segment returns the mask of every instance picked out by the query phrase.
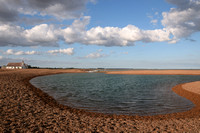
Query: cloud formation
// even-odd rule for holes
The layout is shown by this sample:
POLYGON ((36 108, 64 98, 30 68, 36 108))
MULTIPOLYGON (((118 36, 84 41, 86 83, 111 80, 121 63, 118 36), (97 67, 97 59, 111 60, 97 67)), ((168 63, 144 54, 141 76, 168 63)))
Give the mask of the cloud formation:
POLYGON ((200 0, 167 0, 168 2, 177 6, 176 8, 171 8, 169 12, 164 12, 162 13, 163 17, 162 23, 163 25, 166 29, 168 31, 174 36, 173 40, 176 41, 180 39, 180 38, 184 38, 189 36, 196 32, 199 32, 200 30, 200 0))
POLYGON ((3 22, 15 21, 17 19, 18 15, 18 13, 14 10, 12 9, 14 8, 8 8, 7 4, 5 3, 7 1, 5 0, 5 2, 3 1, 1 0, 0 3, 0 21, 3 22))
MULTIPOLYGON (((188 37, 194 33, 200 31, 200 0, 167 0, 168 2, 177 6, 176 8, 171 8, 169 12, 162 12, 163 17, 162 24, 164 27, 163 29, 145 30, 140 29, 133 25, 128 25, 122 28, 116 27, 99 27, 101 26, 96 27, 86 30, 86 27, 90 20, 90 17, 85 17, 81 20, 77 20, 72 23, 72 25, 63 30, 64 39, 66 43, 76 43, 76 42, 89 45, 92 44, 92 45, 115 46, 126 46, 133 45, 137 42, 140 41, 148 43, 151 42, 163 42, 165 41, 171 43, 176 43, 179 39, 188 37)), ((153 25, 158 22, 157 20, 152 20, 153 25)))
POLYGON ((8 55, 34 55, 39 53, 35 51, 16 51, 12 49, 8 49, 7 51, 3 52, 3 54, 8 55))
POLYGON ((67 44, 79 43, 89 45, 115 46, 125 46, 134 45, 135 41, 152 42, 156 42, 169 41, 170 33, 164 29, 148 30, 142 30, 137 27, 133 25, 128 25, 124 28, 112 27, 100 27, 100 26, 92 28, 88 30, 86 28, 90 21, 90 16, 86 16, 81 19, 75 20, 71 25, 66 28, 62 29, 61 28, 57 29, 52 25, 43 24, 37 25, 30 29, 25 29, 19 26, 11 25, 0 25, 0 45, 3 46, 54 46, 58 46, 58 40, 64 40, 67 44))
POLYGON ((65 49, 54 50, 50 50, 47 52, 54 55, 58 54, 62 54, 73 55, 74 53, 74 48, 69 48, 65 49))
POLYGON ((19 19, 19 14, 30 15, 34 16, 35 15, 46 16, 44 15, 53 16, 59 19, 70 19, 79 18, 82 14, 83 10, 84 11, 86 3, 93 0, 90 0, 46 0, 1 0, 0 3, 0 21, 8 22, 13 21, 17 21, 15 20, 19 19))
POLYGON ((90 44, 94 45, 111 46, 125 46, 134 45, 134 43, 138 41, 147 42, 155 42, 170 41, 170 34, 167 30, 163 29, 147 30, 142 30, 137 27, 133 25, 127 25, 127 26, 123 28, 113 27, 100 27, 100 26, 89 29, 91 30, 86 30, 86 28, 90 21, 90 16, 86 16, 81 19, 83 20, 75 20, 72 24, 72 25, 66 28, 61 30, 61 32, 63 36, 66 43, 71 43, 69 44, 76 43, 80 43, 89 45, 90 44))
MULTIPOLYGON (((32 51, 19 51, 11 49, 9 49, 5 51, 1 50, 0 52, 5 55, 17 55, 15 56, 22 55, 36 55, 45 54, 46 52, 42 52, 32 51)), ((55 55, 58 54, 62 54, 73 55, 74 53, 74 48, 69 48, 65 49, 52 50, 46 51, 48 52, 47 53, 51 54, 55 55)))
MULTIPOLYGON (((163 18, 162 23, 163 27, 162 29, 146 30, 141 29, 135 26, 130 24, 126 26, 121 28, 117 27, 103 27, 97 26, 87 30, 87 27, 90 22, 90 16, 86 16, 79 18, 84 8, 86 3, 93 0, 85 0, 81 1, 75 0, 57 0, 59 1, 51 0, 32 0, 28 1, 20 0, 0 0, 0 46, 59 46, 58 41, 64 41, 68 44, 72 44, 77 43, 89 45, 114 46, 129 46, 133 45, 137 42, 143 42, 147 43, 154 42, 163 42, 176 43, 179 39, 188 37, 194 33, 200 31, 200 0, 166 0, 170 3, 176 5, 176 8, 171 8, 169 12, 162 12, 163 18), (12 22, 19 18, 19 14, 38 15, 43 16, 48 15, 56 17, 58 19, 63 19, 76 18, 71 25, 64 28, 59 27, 52 24, 39 24, 32 27, 28 29, 24 27, 16 25, 12 22)), ((158 23, 158 19, 150 21, 154 24, 158 23)))
POLYGON ((88 54, 88 55, 84 57, 86 58, 90 58, 95 59, 107 56, 108 55, 103 54, 102 51, 104 50, 100 49, 96 51, 96 52, 88 54))
POLYGON ((154 25, 157 25, 158 21, 157 19, 153 19, 152 21, 151 19, 151 23, 154 25))
POLYGON ((24 31, 24 35, 28 42, 35 43, 35 42, 39 43, 43 42, 41 43, 45 43, 56 42, 58 40, 54 32, 54 27, 52 25, 42 24, 41 25, 37 25, 31 29, 27 30, 24 31))
POLYGON ((25 29, 19 26, 6 24, 2 24, 4 25, 0 25, 0 46, 58 46, 57 42, 58 40, 57 36, 54 31, 53 29, 54 29, 52 25, 43 24, 39 25, 37 25, 34 27, 30 29, 25 29))

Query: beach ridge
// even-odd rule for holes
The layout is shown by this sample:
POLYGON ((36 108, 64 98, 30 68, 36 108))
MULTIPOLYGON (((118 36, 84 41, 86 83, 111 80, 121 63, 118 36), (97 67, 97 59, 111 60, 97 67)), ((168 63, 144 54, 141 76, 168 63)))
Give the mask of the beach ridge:
POLYGON ((58 132, 100 132, 118 132, 122 131, 127 132, 140 132, 138 131, 147 132, 159 131, 174 132, 179 132, 188 131, 199 132, 200 126, 199 118, 200 118, 199 111, 200 113, 200 95, 196 93, 189 91, 188 87, 183 84, 178 85, 172 88, 173 91, 179 95, 184 97, 192 101, 195 105, 195 107, 189 111, 163 115, 149 116, 135 116, 113 115, 107 115, 99 113, 86 112, 86 111, 78 109, 74 109, 60 104, 53 98, 44 92, 30 84, 29 81, 31 79, 38 76, 62 73, 81 72, 85 72, 81 70, 50 70, 46 69, 42 70, 32 69, 34 70, 9 70, 11 71, 3 70, 0 71, 0 83, 1 87, 0 104, 1 102, 0 113, 1 118, 0 121, 0 132, 18 131, 23 132, 33 132, 37 131, 58 132))

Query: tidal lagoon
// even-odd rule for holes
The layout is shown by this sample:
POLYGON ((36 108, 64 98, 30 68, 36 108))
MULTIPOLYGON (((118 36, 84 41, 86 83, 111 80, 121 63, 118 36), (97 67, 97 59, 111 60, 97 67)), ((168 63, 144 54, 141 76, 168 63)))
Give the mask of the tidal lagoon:
POLYGON ((120 75, 116 74, 116 75, 100 73, 70 73, 66 74, 60 74, 47 76, 43 76, 35 78, 30 81, 33 85, 47 93, 54 98, 60 103, 71 107, 80 109, 84 109, 90 112, 95 112, 107 114, 128 115, 139 115, 141 116, 148 115, 167 114, 177 112, 181 112, 186 111, 190 109, 194 106, 192 102, 178 95, 171 90, 173 86, 180 84, 188 82, 196 81, 200 80, 200 76, 196 75, 120 75))

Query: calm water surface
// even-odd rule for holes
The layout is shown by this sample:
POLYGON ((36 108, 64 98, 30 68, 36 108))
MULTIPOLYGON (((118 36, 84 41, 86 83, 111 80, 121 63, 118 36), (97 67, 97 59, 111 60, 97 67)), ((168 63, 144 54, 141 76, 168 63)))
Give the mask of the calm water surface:
POLYGON ((73 73, 71 74, 60 74, 47 76, 43 76, 32 79, 30 82, 34 85, 55 98, 59 103, 76 108, 85 109, 89 111, 95 112, 99 112, 109 114, 139 115, 151 115, 162 114, 185 111, 191 109, 194 105, 188 100, 179 96, 172 91, 171 88, 176 85, 182 83, 200 80, 200 76, 180 75, 109 75, 101 73, 73 73))

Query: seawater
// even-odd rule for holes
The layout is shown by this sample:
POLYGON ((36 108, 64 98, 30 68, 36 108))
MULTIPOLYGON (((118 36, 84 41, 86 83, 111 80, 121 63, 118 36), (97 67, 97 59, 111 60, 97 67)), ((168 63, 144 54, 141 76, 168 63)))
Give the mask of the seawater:
POLYGON ((108 114, 138 115, 145 116, 143 115, 148 115, 165 114, 185 111, 190 109, 194 106, 192 102, 186 99, 175 94, 171 89, 177 84, 189 82, 196 81, 200 80, 200 76, 184 75, 111 75, 100 73, 71 73, 67 74, 61 74, 46 76, 37 77, 29 81, 34 85, 55 98, 59 103, 75 108, 84 109, 93 112, 98 112, 108 114))

